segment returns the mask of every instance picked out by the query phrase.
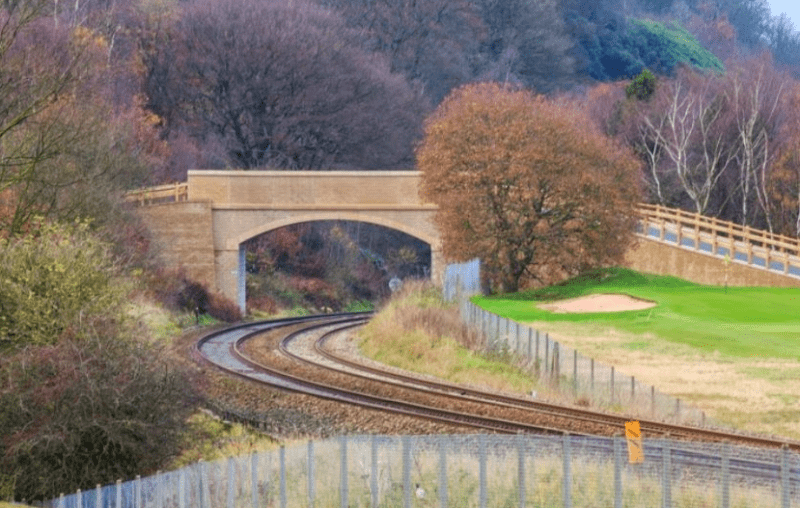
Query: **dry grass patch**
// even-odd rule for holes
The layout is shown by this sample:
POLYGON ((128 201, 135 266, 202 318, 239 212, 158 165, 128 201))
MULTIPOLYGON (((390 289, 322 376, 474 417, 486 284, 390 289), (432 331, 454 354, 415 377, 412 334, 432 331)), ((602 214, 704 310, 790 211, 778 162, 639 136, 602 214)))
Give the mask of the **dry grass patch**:
POLYGON ((529 324, 536 328, 548 330, 550 337, 602 363, 615 366, 626 375, 632 375, 643 382, 656 386, 660 391, 682 399, 704 411, 713 422, 749 431, 800 439, 800 404, 796 395, 800 392, 800 365, 794 360, 763 358, 737 358, 713 353, 698 353, 697 349, 658 338, 652 335, 639 335, 587 324, 540 322, 529 324))
POLYGON ((394 299, 371 320, 359 333, 361 350, 364 355, 382 363, 406 370, 431 375, 453 382, 499 391, 526 393, 538 388, 535 381, 520 368, 509 366, 508 358, 497 358, 479 352, 481 343, 479 337, 462 323, 456 309, 443 303, 439 295, 439 290, 431 286, 408 284, 400 296, 394 299))

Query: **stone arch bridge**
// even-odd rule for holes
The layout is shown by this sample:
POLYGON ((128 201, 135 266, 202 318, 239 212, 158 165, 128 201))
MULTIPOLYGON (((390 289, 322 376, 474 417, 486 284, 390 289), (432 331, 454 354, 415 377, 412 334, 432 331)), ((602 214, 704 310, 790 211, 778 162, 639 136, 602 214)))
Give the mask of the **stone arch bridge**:
POLYGON ((146 205, 138 209, 150 228, 162 257, 169 265, 182 266, 190 277, 217 289, 244 309, 245 295, 244 242, 261 234, 292 224, 315 221, 340 220, 370 223, 401 231, 427 243, 431 248, 431 273, 435 281, 440 278, 444 268, 439 235, 432 221, 437 207, 422 200, 418 191, 421 173, 412 171, 207 171, 188 171, 187 183, 138 191, 128 195, 146 205))
MULTIPOLYGON (((139 190, 128 194, 127 199, 141 203, 139 212, 149 226, 162 258, 169 265, 183 268, 190 278, 206 283, 245 309, 244 242, 263 233, 293 224, 313 221, 342 220, 370 223, 402 231, 431 245, 431 273, 434 281, 440 281, 444 267, 440 236, 432 220, 438 207, 421 199, 419 192, 421 173, 416 171, 189 171, 186 183, 139 190)), ((626 265, 640 271, 672 275, 705 284, 800 286, 800 241, 679 210, 650 205, 640 205, 639 242, 626 254, 626 265)))

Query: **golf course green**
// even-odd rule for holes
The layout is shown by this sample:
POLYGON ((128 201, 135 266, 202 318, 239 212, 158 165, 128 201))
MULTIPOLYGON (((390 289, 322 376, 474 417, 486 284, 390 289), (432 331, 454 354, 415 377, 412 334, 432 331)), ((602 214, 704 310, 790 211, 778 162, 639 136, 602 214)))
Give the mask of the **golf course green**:
POLYGON ((696 348, 699 353, 717 352, 722 355, 744 358, 762 357, 799 360, 800 356, 800 288, 742 287, 706 286, 673 277, 639 273, 625 268, 606 268, 595 270, 553 286, 512 294, 473 297, 472 301, 486 310, 520 322, 563 322, 590 323, 636 334, 650 334, 662 339, 696 348), (655 307, 643 310, 593 313, 557 313, 538 308, 537 304, 599 293, 623 294, 657 303, 655 307))

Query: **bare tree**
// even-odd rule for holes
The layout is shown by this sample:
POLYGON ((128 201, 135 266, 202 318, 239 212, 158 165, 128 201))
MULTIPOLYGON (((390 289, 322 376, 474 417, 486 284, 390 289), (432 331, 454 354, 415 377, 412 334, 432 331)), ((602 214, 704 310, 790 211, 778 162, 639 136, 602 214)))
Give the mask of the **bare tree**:
POLYGON ((726 142, 728 133, 725 128, 725 98, 717 91, 713 78, 685 75, 660 88, 660 106, 656 108, 655 114, 644 115, 644 135, 660 145, 673 171, 697 213, 705 213, 718 181, 735 157, 731 144, 726 142))
POLYGON ((754 200, 761 209, 768 228, 772 232, 773 226, 770 200, 767 188, 769 172, 778 152, 778 148, 781 141, 778 137, 782 105, 785 101, 785 91, 788 77, 775 71, 770 58, 765 53, 760 56, 749 60, 729 71, 728 91, 735 121, 735 130, 739 148, 735 158, 739 169, 739 177, 741 208, 741 223, 746 225, 751 223, 756 210, 750 210, 749 206, 754 200))
POLYGON ((573 44, 566 34, 561 12, 555 0, 544 0, 533 2, 521 0, 477 0, 483 20, 487 28, 487 35, 483 49, 489 60, 482 73, 481 78, 502 82, 517 81, 540 92, 549 92, 573 78, 575 71, 575 60, 569 53, 573 44))
POLYGON ((410 80, 421 84, 425 93, 434 103, 438 103, 450 89, 471 80, 477 60, 480 40, 484 37, 484 26, 474 2, 466 0, 320 0, 320 4, 334 8, 342 13, 349 26, 356 28, 361 35, 366 49, 383 53, 388 56, 392 71, 402 73, 410 80))
POLYGON ((375 168, 403 167, 411 163, 411 150, 425 106, 401 75, 390 73, 387 64, 377 55, 372 55, 357 47, 352 34, 338 16, 320 7, 300 2, 286 4, 277 1, 227 0, 221 2, 197 0, 176 24, 167 45, 151 48, 148 96, 162 103, 165 118, 178 118, 182 128, 198 139, 218 139, 227 150, 225 160, 228 165, 249 168, 267 166, 300 169, 315 169, 340 166, 375 168))

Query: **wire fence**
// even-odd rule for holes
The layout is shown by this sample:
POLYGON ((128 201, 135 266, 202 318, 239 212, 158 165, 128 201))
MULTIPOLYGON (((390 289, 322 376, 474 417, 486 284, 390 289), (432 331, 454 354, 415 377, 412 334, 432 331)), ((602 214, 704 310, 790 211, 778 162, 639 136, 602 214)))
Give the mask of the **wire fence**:
POLYGON ((624 439, 579 436, 491 435, 380 436, 360 435, 315 442, 211 462, 202 462, 176 470, 54 499, 47 505, 56 508, 108 508, 391 507, 639 507, 788 507, 800 504, 800 456, 788 450, 769 450, 718 444, 691 443, 661 439, 644 442, 645 463, 629 464, 624 439))
POLYGON ((443 294, 445 301, 458 301, 463 321, 482 337, 484 347, 491 352, 510 354, 541 382, 546 383, 549 391, 560 392, 578 402, 619 411, 624 407, 628 413, 638 417, 659 419, 664 421, 705 426, 709 423, 704 412, 687 404, 679 398, 662 393, 652 386, 623 373, 611 366, 600 363, 550 338, 548 333, 491 313, 470 302, 467 297, 480 293, 480 261, 476 259, 466 263, 448 265, 445 272, 443 294))
POLYGON ((704 426, 708 423, 704 412, 687 404, 680 399, 660 392, 656 388, 618 370, 613 366, 602 364, 552 339, 547 333, 489 312, 464 299, 459 303, 462 320, 481 335, 486 350, 511 355, 533 375, 552 391, 564 393, 580 403, 619 411, 624 407, 628 413, 643 418, 653 418, 669 422, 691 424, 704 426))
POLYGON ((448 264, 445 269, 445 273, 443 279, 443 299, 447 302, 458 301, 481 292, 480 275, 480 259, 474 259, 468 262, 457 264, 448 264))

